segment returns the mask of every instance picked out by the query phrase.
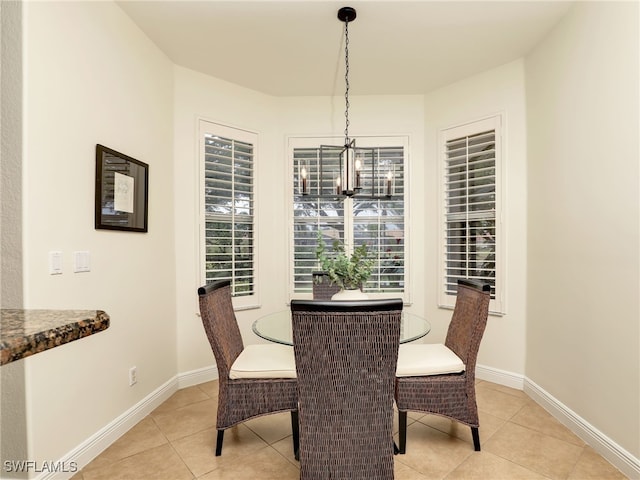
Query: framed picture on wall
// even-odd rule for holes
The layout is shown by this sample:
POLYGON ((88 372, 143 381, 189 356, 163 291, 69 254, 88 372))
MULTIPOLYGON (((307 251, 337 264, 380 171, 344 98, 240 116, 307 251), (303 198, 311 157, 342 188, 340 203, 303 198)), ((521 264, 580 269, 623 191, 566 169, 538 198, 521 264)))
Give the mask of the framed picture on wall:
POLYGON ((95 201, 95 229, 104 229, 143 232, 148 232, 148 165, 142 162, 97 143, 96 148, 96 178, 95 201))

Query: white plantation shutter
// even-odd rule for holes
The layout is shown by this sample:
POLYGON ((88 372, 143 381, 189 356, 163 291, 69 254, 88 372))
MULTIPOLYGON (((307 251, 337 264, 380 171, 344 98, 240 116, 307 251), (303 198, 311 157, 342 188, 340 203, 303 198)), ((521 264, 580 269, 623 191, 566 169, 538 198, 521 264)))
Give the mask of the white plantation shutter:
POLYGON ((454 306, 458 279, 465 278, 480 280, 491 284, 492 311, 501 312, 500 269, 500 198, 499 194, 500 138, 500 117, 489 119, 442 131, 443 201, 443 215, 441 248, 442 266, 440 305, 454 306))
MULTIPOLYGON (((324 233, 328 248, 331 249, 332 242, 336 239, 344 242, 344 202, 329 198, 319 198, 311 196, 304 196, 300 194, 299 177, 298 169, 294 169, 293 228, 293 268, 294 292, 312 292, 312 272, 318 270, 318 264, 315 253, 317 245, 317 233, 320 228, 324 233)), ((320 147, 294 149, 294 164, 304 163, 309 171, 308 178, 312 189, 318 188, 319 174, 319 163, 320 147)), ((329 193, 335 185, 332 181, 325 181, 321 187, 329 193)), ((337 154, 331 161, 333 168, 337 170, 338 159, 337 154)))
POLYGON ((201 126, 203 185, 204 230, 203 234, 204 278, 206 284, 215 280, 228 279, 232 281, 232 294, 237 297, 254 295, 255 289, 254 212, 254 169, 256 134, 206 122, 202 122, 201 126))
MULTIPOLYGON (((369 293, 403 293, 405 289, 405 199, 404 168, 406 141, 398 139, 368 139, 371 144, 379 143, 385 145, 374 147, 374 158, 364 161, 362 180, 363 192, 351 198, 330 198, 336 186, 331 176, 322 183, 322 191, 328 198, 319 198, 313 195, 301 196, 300 165, 304 164, 308 174, 309 187, 312 193, 317 191, 319 179, 319 158, 321 141, 314 139, 295 139, 292 146, 293 156, 293 196, 292 281, 294 294, 312 293, 312 272, 319 270, 315 253, 318 229, 322 230, 328 250, 332 250, 332 241, 337 239, 345 243, 350 250, 366 242, 370 255, 377 259, 373 274, 364 288, 369 293), (372 190, 379 194, 385 191, 386 184, 372 185, 370 161, 376 161, 376 169, 393 169, 393 198, 370 199, 372 190), (313 146, 296 146, 300 144, 313 146)), ((336 170, 339 160, 337 155, 322 166, 328 170, 336 170)), ((361 145, 360 139, 356 139, 357 145, 361 145)))
POLYGON ((383 293, 403 293, 405 288, 405 216, 404 147, 377 147, 374 152, 382 165, 393 165, 393 183, 394 197, 390 199, 385 198, 373 200, 357 196, 353 200, 353 238, 356 246, 366 242, 370 252, 377 260, 372 275, 367 284, 365 291, 383 293))

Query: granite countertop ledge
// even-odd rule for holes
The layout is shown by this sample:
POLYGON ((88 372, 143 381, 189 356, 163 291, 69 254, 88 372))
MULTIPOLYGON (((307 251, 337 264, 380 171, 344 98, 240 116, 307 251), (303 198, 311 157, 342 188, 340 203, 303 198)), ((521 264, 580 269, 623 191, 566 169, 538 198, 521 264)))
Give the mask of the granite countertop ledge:
POLYGON ((110 317, 102 310, 44 310, 30 309, 26 310, 14 309, 1 309, 0 314, 0 365, 3 365, 102 331, 108 328, 110 324, 110 317))

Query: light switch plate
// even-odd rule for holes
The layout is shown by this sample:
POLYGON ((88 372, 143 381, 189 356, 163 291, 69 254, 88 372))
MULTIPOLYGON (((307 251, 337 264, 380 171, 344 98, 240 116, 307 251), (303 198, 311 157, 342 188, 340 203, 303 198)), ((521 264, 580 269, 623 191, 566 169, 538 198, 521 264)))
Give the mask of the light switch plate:
POLYGON ((77 251, 73 253, 74 263, 74 273, 86 272, 90 272, 90 255, 88 251, 77 251))
POLYGON ((52 275, 58 275, 63 273, 62 266, 63 255, 61 251, 49 251, 49 273, 52 275))

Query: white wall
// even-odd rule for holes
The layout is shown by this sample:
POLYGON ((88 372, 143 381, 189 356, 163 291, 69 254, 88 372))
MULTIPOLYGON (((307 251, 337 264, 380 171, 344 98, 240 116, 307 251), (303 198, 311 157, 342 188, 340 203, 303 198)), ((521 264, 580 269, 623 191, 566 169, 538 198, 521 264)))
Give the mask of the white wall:
MULTIPOLYGON (((175 67, 175 132, 176 252, 179 371, 185 373, 210 368, 214 360, 199 317, 196 290, 202 281, 198 267, 198 198, 199 192, 197 126, 200 118, 256 132, 259 136, 256 175, 257 241, 259 309, 236 312, 245 343, 260 343, 260 339, 251 332, 251 324, 258 317, 287 307, 289 282, 288 274, 289 242, 288 208, 289 168, 286 149, 286 135, 342 135, 344 130, 343 96, 335 103, 330 97, 307 97, 275 98, 230 84, 180 67, 175 67)), ((411 225, 411 240, 416 244, 415 257, 419 265, 423 264, 423 252, 418 240, 424 235, 422 219, 424 215, 422 191, 423 171, 423 113, 421 96, 402 96, 398 97, 352 97, 350 115, 354 136, 361 135, 394 133, 411 135, 411 189, 418 196, 412 216, 416 221, 411 225)), ((415 284, 417 308, 423 309, 419 272, 415 284)))
MULTIPOLYGON (((0 159, 0 308, 21 308, 23 303, 22 279, 22 114, 22 13, 21 4, 17 2, 0 2, 0 44, 1 48, 0 65, 0 130, 1 136, 0 159)), ((16 362, 0 367, 0 461, 22 458, 27 458, 25 383, 24 362, 16 362)))
POLYGON ((451 316, 451 310, 437 309, 438 275, 438 240, 439 228, 438 195, 437 142, 439 129, 465 123, 495 114, 502 114, 504 130, 503 141, 503 170, 505 189, 503 193, 505 240, 505 300, 506 316, 490 316, 480 348, 478 364, 499 373, 506 372, 517 377, 524 374, 526 314, 526 212, 527 208, 526 185, 525 92, 523 62, 518 60, 425 95, 425 149, 426 206, 424 247, 426 251, 425 277, 426 313, 432 325, 429 342, 444 341, 451 316))
MULTIPOLYGON (((432 332, 422 341, 431 342, 443 341, 452 311, 437 309, 437 237, 438 233, 436 143, 437 129, 496 113, 503 113, 505 120, 506 220, 507 316, 491 317, 481 348, 479 363, 495 372, 507 372, 519 382, 524 374, 526 261, 526 149, 523 62, 517 61, 432 93, 425 98, 421 96, 355 96, 350 98, 350 135, 410 135, 409 168, 411 202, 408 245, 411 250, 410 309, 432 321, 432 332)), ((286 212, 289 173, 286 146, 287 136, 342 136, 344 131, 344 101, 342 96, 273 98, 176 66, 175 125, 176 251, 179 361, 179 371, 185 373, 213 367, 214 360, 200 321, 195 291, 201 281, 198 269, 198 148, 196 144, 198 119, 203 118, 258 132, 260 153, 257 167, 258 215, 258 269, 261 309, 236 312, 245 343, 261 342, 251 331, 251 324, 257 317, 287 307, 289 226, 286 212)))
POLYGON ((0 17, 1 21, 0 34, 1 55, 0 84, 1 107, 0 124, 1 141, 0 186, 1 199, 0 206, 1 215, 0 224, 1 251, 0 286, 0 302, 3 308, 22 308, 22 210, 21 206, 22 184, 22 102, 22 14, 20 2, 0 2, 0 17))
POLYGON ((41 462, 59 459, 176 375, 175 264, 173 206, 172 64, 134 25, 114 2, 25 2, 24 167, 24 276, 25 308, 82 309, 103 309, 112 317, 109 330, 25 359, 26 374, 29 459, 41 462), (95 146, 98 142, 149 164, 149 233, 132 233, 94 229, 95 146), (72 274, 72 251, 90 250, 91 273, 72 274), (50 249, 64 252, 63 275, 48 275, 47 258, 50 249), (138 385, 128 386, 128 367, 138 367, 138 385))
MULTIPOLYGON (((249 329, 253 318, 286 307, 288 274, 287 166, 286 135, 343 135, 343 98, 274 98, 172 65, 114 4, 105 2, 26 2, 25 11, 24 242, 24 287, 26 308, 101 308, 112 316, 108 331, 25 359, 30 459, 57 460, 177 374, 210 368, 214 361, 197 313, 198 261, 198 121, 200 117, 259 133, 257 176, 259 309, 237 313, 246 343, 259 342, 249 329), (150 164, 150 213, 148 234, 97 231, 93 227, 95 144, 99 142, 150 164), (92 273, 71 273, 71 252, 88 249, 92 256, 92 273), (63 250, 65 274, 47 275, 47 251, 63 250), (139 368, 139 385, 129 388, 126 371, 133 364, 139 368)), ((410 159, 411 219, 409 241, 412 256, 411 309, 428 317, 434 327, 425 341, 442 341, 452 312, 437 308, 437 130, 498 112, 505 116, 506 316, 490 318, 480 351, 479 365, 521 377, 525 374, 638 457, 638 408, 640 401, 638 370, 638 127, 637 4, 584 3, 575 8, 567 20, 527 60, 514 62, 423 96, 351 97, 351 135, 411 134, 410 159), (525 79, 529 114, 525 119, 525 79), (594 229, 594 214, 603 227, 594 229)))
MULTIPOLYGON (((350 96, 349 121, 349 137, 386 136, 401 136, 410 138, 407 152, 408 166, 405 175, 407 179, 408 201, 406 207, 406 236, 408 285, 409 290, 405 295, 405 301, 411 302, 406 308, 420 315, 424 315, 424 275, 422 269, 425 257, 425 253, 422 243, 425 234, 423 221, 425 204, 424 177, 424 121, 423 96, 417 95, 350 96)), ((341 144, 344 138, 345 120, 344 112, 345 108, 343 93, 337 93, 332 97, 291 97, 281 99, 279 104, 282 125, 281 130, 283 143, 291 136, 309 136, 334 137, 337 144, 341 144)), ((280 241, 290 245, 292 234, 291 226, 293 221, 289 211, 288 223, 282 232, 280 241)), ((285 202, 281 208, 290 210, 290 204, 285 202)), ((286 185, 288 194, 291 195, 291 185, 286 185)), ((291 171, 292 166, 287 163, 287 172, 291 171)), ((292 178, 289 172, 287 179, 292 178)))
POLYGON ((579 2, 553 31, 526 59, 528 142, 528 288, 526 373, 531 380, 636 457, 640 457, 640 436, 639 179, 638 116, 639 94, 639 8, 637 2, 579 2))
MULTIPOLYGON (((198 313, 197 288, 203 284, 199 264, 199 197, 200 193, 198 129, 199 120, 203 119, 258 133, 258 162, 256 166, 256 186, 258 274, 259 303, 270 309, 284 308, 286 299, 283 290, 279 289, 279 275, 277 263, 279 245, 269 240, 274 230, 279 229, 280 215, 274 215, 273 204, 281 193, 278 189, 284 175, 277 153, 280 141, 276 135, 278 121, 273 98, 181 67, 175 67, 175 147, 174 152, 175 160, 176 276, 176 297, 178 316, 178 370, 183 373, 213 366, 214 359, 198 313)), ((238 312, 238 318, 245 343, 256 343, 257 339, 251 332, 251 325, 247 317, 252 312, 238 312)))

